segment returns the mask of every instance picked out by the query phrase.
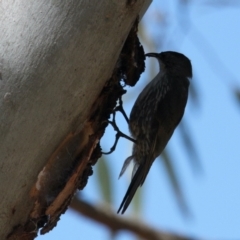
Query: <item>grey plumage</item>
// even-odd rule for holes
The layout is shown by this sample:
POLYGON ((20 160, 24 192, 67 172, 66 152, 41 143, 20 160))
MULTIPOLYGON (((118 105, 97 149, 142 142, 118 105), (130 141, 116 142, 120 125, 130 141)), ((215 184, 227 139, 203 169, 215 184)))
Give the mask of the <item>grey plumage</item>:
POLYGON ((189 80, 192 76, 192 69, 190 61, 185 55, 176 52, 168 51, 167 52, 146 54, 146 56, 158 58, 160 67, 160 71, 156 76, 143 90, 138 97, 134 105, 130 114, 129 127, 131 134, 137 143, 133 145, 132 155, 126 159, 120 174, 120 177, 122 175, 131 161, 134 160, 134 166, 132 176, 132 180, 120 206, 118 212, 124 213, 129 205, 138 187, 143 184, 154 160, 161 154, 172 135, 177 125, 178 125, 182 118, 187 101, 188 95, 189 80))

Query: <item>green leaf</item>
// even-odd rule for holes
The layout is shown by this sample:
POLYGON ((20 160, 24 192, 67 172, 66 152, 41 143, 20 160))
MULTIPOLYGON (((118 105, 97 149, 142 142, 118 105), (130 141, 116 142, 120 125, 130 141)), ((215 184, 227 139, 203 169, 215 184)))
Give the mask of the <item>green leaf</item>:
POLYGON ((99 159, 97 166, 96 164, 97 170, 97 175, 99 187, 101 190, 102 196, 105 201, 110 204, 112 203, 112 189, 111 178, 110 173, 109 166, 104 158, 100 158, 102 159, 99 159))
POLYGON ((161 156, 167 173, 167 175, 169 178, 170 183, 172 187, 177 200, 178 206, 179 204, 180 209, 184 215, 188 216, 190 215, 190 211, 183 194, 181 187, 180 182, 178 178, 177 173, 175 170, 170 157, 166 149, 162 152, 161 156))
POLYGON ((133 208, 135 213, 140 213, 142 208, 142 188, 139 187, 137 191, 134 196, 132 203, 133 203, 133 208))
POLYGON ((185 119, 181 121, 181 124, 179 124, 179 128, 183 142, 186 152, 189 156, 188 158, 192 167, 195 172, 200 172, 203 170, 202 167, 200 160, 198 156, 197 151, 193 142, 194 142, 190 133, 192 132, 189 130, 189 126, 190 125, 186 124, 186 119, 185 119))

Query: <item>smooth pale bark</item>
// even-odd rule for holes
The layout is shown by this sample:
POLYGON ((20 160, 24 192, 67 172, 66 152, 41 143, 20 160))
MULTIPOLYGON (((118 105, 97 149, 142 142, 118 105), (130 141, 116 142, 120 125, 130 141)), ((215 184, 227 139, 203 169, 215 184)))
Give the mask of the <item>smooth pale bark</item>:
POLYGON ((0 5, 0 92, 0 225, 0 239, 5 239, 15 225, 24 224, 32 207, 33 203, 29 196, 30 191, 50 155, 74 125, 82 126, 87 117, 91 107, 105 83, 110 77, 124 42, 132 25, 138 14, 142 14, 150 3, 150 0, 127 1, 110 0, 44 1, 1 0, 0 5), (126 4, 131 1, 131 5, 126 4))

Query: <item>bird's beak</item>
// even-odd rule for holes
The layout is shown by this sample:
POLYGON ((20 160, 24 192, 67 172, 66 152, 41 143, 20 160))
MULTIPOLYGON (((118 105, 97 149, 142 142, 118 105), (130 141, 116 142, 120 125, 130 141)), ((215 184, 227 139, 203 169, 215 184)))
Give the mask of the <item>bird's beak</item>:
POLYGON ((147 57, 153 57, 157 58, 159 54, 157 53, 148 53, 144 55, 147 57))

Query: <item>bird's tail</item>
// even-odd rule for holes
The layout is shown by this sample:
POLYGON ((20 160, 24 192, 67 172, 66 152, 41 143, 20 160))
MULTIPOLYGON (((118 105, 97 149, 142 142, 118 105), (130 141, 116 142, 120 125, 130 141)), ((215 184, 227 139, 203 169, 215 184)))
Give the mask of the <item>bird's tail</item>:
POLYGON ((129 156, 125 161, 121 170, 120 175, 119 173, 119 178, 122 176, 129 165, 130 163, 133 159, 134 158, 133 155, 131 156, 129 156))
MULTIPOLYGON (((129 205, 132 200, 133 196, 134 196, 136 191, 138 187, 142 185, 146 177, 146 169, 144 169, 144 164, 140 164, 139 166, 137 163, 138 168, 136 169, 134 166, 135 170, 135 174, 134 174, 130 184, 126 193, 119 208, 117 213, 121 212, 122 215, 125 212, 129 205)), ((129 161, 127 164, 128 165, 130 161, 131 160, 133 159, 132 155, 131 158, 132 159, 127 158, 124 164, 125 166, 126 161, 129 161)), ((122 175, 125 170, 127 166, 121 171, 120 176, 122 175)), ((134 173, 134 169, 133 172, 134 173)))

